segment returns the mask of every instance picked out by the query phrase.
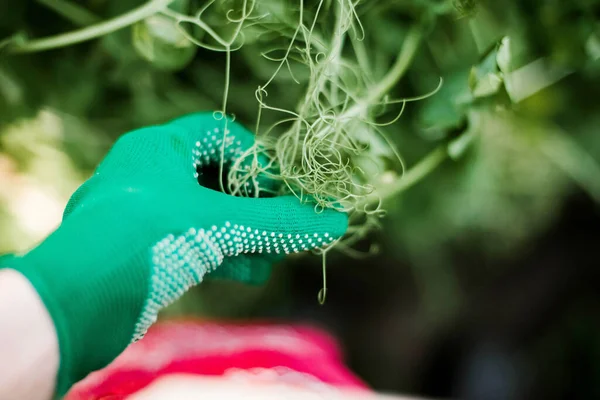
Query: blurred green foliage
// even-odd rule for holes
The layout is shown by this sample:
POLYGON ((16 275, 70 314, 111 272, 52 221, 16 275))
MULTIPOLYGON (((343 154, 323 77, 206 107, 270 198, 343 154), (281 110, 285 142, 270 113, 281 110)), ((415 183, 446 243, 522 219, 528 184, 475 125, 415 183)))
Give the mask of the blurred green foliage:
MULTIPOLYGON (((440 144, 447 147, 448 158, 431 174, 405 192, 387 201, 381 241, 396 265, 410 265, 422 304, 420 316, 436 327, 456 316, 464 299, 454 252, 459 248, 497 260, 510 260, 524 254, 538 236, 552 228, 566 198, 580 191, 600 203, 600 0, 371 0, 359 2, 356 11, 364 29, 368 56, 375 66, 373 76, 382 76, 397 56, 408 28, 419 23, 427 32, 405 78, 392 90, 391 98, 409 98, 431 92, 442 77, 441 90, 424 100, 408 103, 400 120, 385 129, 410 168, 440 144)), ((0 229, 0 251, 24 249, 43 236, 39 231, 27 231, 23 218, 15 215, 14 200, 24 184, 42 187, 64 202, 76 186, 85 179, 118 136, 138 127, 162 122, 192 111, 221 109, 225 76, 225 54, 196 47, 159 14, 97 39, 43 52, 17 53, 14 49, 32 39, 54 35, 113 18, 146 3, 141 0, 0 0, 0 229)), ((289 0, 260 0, 256 12, 265 18, 244 29, 244 45, 232 54, 228 111, 250 127, 254 127, 258 108, 254 91, 272 75, 277 64, 264 58, 262 52, 276 49, 270 56, 278 56, 291 37, 300 2, 289 0)), ((172 313, 193 311, 218 315, 250 315, 265 302, 285 297, 285 275, 280 270, 267 288, 221 287, 218 282, 204 285, 201 304, 192 297, 174 306, 172 313), (236 293, 223 303, 223 293, 236 293)), ((307 74, 293 63, 271 83, 268 101, 284 109, 294 109, 302 97, 307 74)), ((223 20, 226 11, 240 6, 241 0, 225 0, 214 3, 205 20, 225 33, 231 28, 223 20)), ((170 6, 173 11, 192 15, 207 2, 200 0, 177 0, 170 6)), ((205 39, 201 30, 184 25, 197 41, 205 39)), ((486 269, 469 272, 497 277, 502 271, 486 269)), ((557 341, 551 336, 539 347, 543 353, 557 341)), ((318 0, 305 0, 305 12, 313 12, 318 0)), ((262 118, 267 125, 278 120, 268 112, 262 118)), ((332 268, 351 268, 334 258, 332 268)), ((390 120, 398 110, 389 110, 381 120, 390 120)), ((325 0, 327 8, 340 0, 325 0)))
MULTIPOLYGON (((588 0, 564 1, 376 0, 360 3, 356 10, 366 33, 365 41, 376 66, 374 76, 383 73, 398 54, 400 43, 410 25, 420 23, 428 31, 406 78, 391 93, 400 98, 428 94, 441 76, 444 82, 440 91, 427 99, 409 104, 399 121, 387 129, 410 167, 436 145, 446 142, 450 157, 432 176, 386 204, 389 240, 401 242, 398 256, 410 258, 428 286, 433 284, 431 304, 442 304, 438 298, 460 297, 450 278, 438 288, 436 276, 448 276, 447 247, 458 241, 500 257, 509 257, 550 226, 566 195, 579 188, 600 201, 600 145, 598 103, 600 87, 600 1, 588 0), (430 273, 420 268, 419 264, 440 265, 430 273)), ((44 126, 37 126, 37 133, 8 134, 24 120, 36 118, 42 110, 49 110, 61 120, 60 133, 52 145, 69 156, 74 183, 87 175, 119 134, 138 127, 161 122, 188 112, 220 108, 225 80, 225 54, 195 47, 164 15, 157 15, 100 38, 53 50, 20 54, 12 50, 32 39, 75 30, 92 23, 113 18, 144 4, 142 0, 20 1, 1 0, 0 23, 0 71, 0 150, 17 163, 18 170, 42 180, 44 168, 33 170, 30 164, 45 141, 44 126)), ((257 3, 262 20, 244 29, 245 45, 233 54, 228 110, 243 123, 253 126, 257 109, 254 93, 277 66, 262 56, 264 51, 286 45, 291 33, 288 28, 298 16, 298 1, 270 0, 257 3)), ((293 110, 303 94, 303 75, 292 66, 298 85, 288 73, 277 76, 268 95, 270 103, 293 110)), ((215 2, 206 17, 208 23, 223 23, 223 15, 242 4, 237 0, 215 2)), ((199 0, 178 0, 169 7, 175 11, 191 15, 206 3, 199 0)), ((46 169, 61 168, 59 164, 50 156, 44 160, 46 169)), ((60 184, 62 170, 53 174, 53 185, 60 184)), ((306 12, 319 3, 306 0, 306 12)), ((16 228, 4 224, 2 236, 16 228)), ((190 32, 201 41, 202 31, 190 32)))

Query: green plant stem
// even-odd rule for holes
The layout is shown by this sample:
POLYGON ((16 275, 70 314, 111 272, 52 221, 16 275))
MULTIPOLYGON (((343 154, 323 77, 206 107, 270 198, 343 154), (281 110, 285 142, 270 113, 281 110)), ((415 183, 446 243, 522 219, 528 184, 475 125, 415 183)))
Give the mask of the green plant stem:
POLYGON ((100 18, 84 8, 71 2, 63 0, 37 0, 38 3, 54 11, 76 25, 83 26, 94 24, 100 21, 100 18))
POLYGON ((557 130, 548 132, 540 147, 542 152, 556 165, 592 197, 594 201, 600 204, 600 166, 596 160, 572 139, 568 134, 557 129, 557 130))
POLYGON ((66 33, 16 44, 9 47, 11 51, 17 53, 27 53, 39 51, 43 51, 67 46, 96 38, 113 32, 126 27, 151 16, 166 7, 176 0, 152 0, 147 3, 116 18, 96 24, 90 26, 82 29, 66 33))
POLYGON ((338 85, 339 73, 339 62, 344 44, 345 34, 342 27, 343 23, 343 11, 341 3, 337 2, 335 7, 337 16, 336 21, 336 25, 334 31, 334 39, 332 43, 332 50, 329 56, 331 61, 330 66, 333 70, 328 71, 331 75, 330 96, 332 104, 337 104, 338 85))
POLYGON ((447 145, 441 145, 432 151, 411 168, 394 183, 385 186, 376 193, 370 196, 362 203, 357 206, 358 210, 366 206, 373 205, 391 198, 420 181, 436 169, 442 162, 448 158, 447 145))
POLYGON ((420 27, 416 26, 410 29, 404 41, 402 49, 394 64, 390 70, 378 84, 376 87, 371 90, 367 99, 367 103, 369 104, 382 97, 390 91, 405 74, 413 59, 418 49, 422 39, 422 32, 420 27))
POLYGON ((404 41, 401 51, 392 67, 379 83, 373 88, 369 90, 369 93, 365 100, 356 104, 339 117, 343 119, 353 118, 362 114, 372 103, 376 102, 391 90, 403 76, 411 63, 422 40, 422 32, 420 28, 416 26, 410 29, 404 41))
POLYGON ((355 37, 351 36, 351 40, 358 63, 361 69, 365 72, 368 77, 372 77, 373 73, 370 65, 369 64, 369 58, 363 41, 359 40, 355 37))
POLYGON ((323 251, 322 256, 322 273, 323 285, 321 290, 319 291, 318 296, 318 300, 321 305, 325 304, 327 292, 327 286, 326 275, 327 277, 326 268, 326 264, 327 266, 326 259, 327 251, 323 251))
POLYGON ((226 53, 226 69, 224 91, 222 106, 222 110, 221 111, 223 114, 225 125, 223 131, 223 135, 221 147, 221 154, 219 166, 219 183, 221 192, 225 193, 225 188, 223 180, 224 176, 223 172, 224 170, 224 156, 225 152, 226 136, 228 131, 227 126, 228 122, 227 117, 227 104, 230 86, 231 71, 231 52, 228 46, 226 53))

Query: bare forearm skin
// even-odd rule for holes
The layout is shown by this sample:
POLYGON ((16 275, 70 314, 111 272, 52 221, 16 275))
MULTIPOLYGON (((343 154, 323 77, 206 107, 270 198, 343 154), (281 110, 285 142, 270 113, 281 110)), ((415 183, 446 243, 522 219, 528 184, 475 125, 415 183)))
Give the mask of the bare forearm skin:
POLYGON ((0 400, 48 400, 53 398, 59 362, 58 342, 54 326, 50 316, 34 288, 25 277, 12 269, 2 269, 0 273, 0 400))

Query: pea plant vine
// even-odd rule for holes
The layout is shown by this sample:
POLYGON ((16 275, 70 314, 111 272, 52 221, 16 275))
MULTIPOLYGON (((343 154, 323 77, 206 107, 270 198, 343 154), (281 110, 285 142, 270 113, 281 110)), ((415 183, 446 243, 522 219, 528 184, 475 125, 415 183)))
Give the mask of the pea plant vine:
MULTIPOLYGON (((442 80, 432 77, 432 91, 416 97, 393 98, 397 85, 405 75, 422 43, 425 34, 421 21, 415 21, 398 44, 397 56, 383 72, 374 62, 375 56, 365 41, 369 31, 361 19, 363 2, 355 0, 321 0, 317 1, 297 0, 291 12, 279 13, 271 1, 243 0, 225 1, 209 0, 197 10, 181 10, 171 6, 175 0, 152 0, 113 19, 102 21, 77 4, 59 0, 43 0, 43 4, 80 25, 80 29, 44 38, 30 39, 17 35, 0 43, 4 52, 27 53, 51 50, 99 38, 119 30, 159 18, 163 27, 172 30, 166 36, 177 37, 175 42, 182 46, 194 45, 205 50, 225 54, 224 82, 221 106, 214 116, 225 124, 222 134, 227 135, 228 116, 236 114, 229 106, 232 55, 245 45, 247 35, 251 33, 257 42, 275 32, 287 43, 262 51, 260 56, 272 64, 273 71, 263 84, 256 88, 254 99, 257 108, 255 125, 256 143, 226 171, 222 160, 219 167, 221 177, 227 173, 227 180, 220 179, 220 189, 236 195, 245 195, 249 181, 257 189, 256 178, 262 175, 280 182, 281 192, 295 195, 302 201, 313 201, 317 212, 332 207, 349 213, 350 227, 347 236, 319 252, 323 258, 323 288, 319 294, 319 301, 324 303, 327 289, 325 261, 327 253, 334 248, 359 256, 352 246, 378 225, 385 201, 423 179, 448 157, 447 144, 441 145, 408 169, 388 132, 401 117, 408 103, 434 95, 442 86, 442 80), (294 109, 288 109, 269 101, 269 91, 276 80, 284 74, 291 78, 291 83, 303 87, 294 109), (265 113, 279 116, 276 123, 264 124, 265 113), (376 174, 365 169, 368 164, 379 167, 376 174), (205 18, 207 13, 217 14, 220 18, 205 18), (257 162, 259 154, 266 164, 257 162)), ((254 190, 253 195, 260 196, 260 190, 254 190)), ((268 48, 268 38, 263 43, 268 48)))

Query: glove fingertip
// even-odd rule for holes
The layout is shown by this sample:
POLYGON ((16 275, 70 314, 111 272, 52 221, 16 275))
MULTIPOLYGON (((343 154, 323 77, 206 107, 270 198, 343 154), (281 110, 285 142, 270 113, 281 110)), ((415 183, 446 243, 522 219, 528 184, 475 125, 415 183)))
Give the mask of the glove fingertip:
POLYGON ((347 213, 340 211, 332 209, 327 209, 322 211, 323 217, 328 228, 329 233, 336 239, 340 238, 345 235, 349 225, 349 221, 347 213))
POLYGON ((260 199, 240 199, 236 201, 237 209, 247 217, 242 219, 253 219, 246 224, 255 224, 261 229, 268 231, 273 231, 288 235, 325 234, 334 239, 342 237, 348 228, 348 217, 346 213, 331 209, 317 210, 314 204, 302 203, 296 196, 289 195, 277 197, 260 199))

